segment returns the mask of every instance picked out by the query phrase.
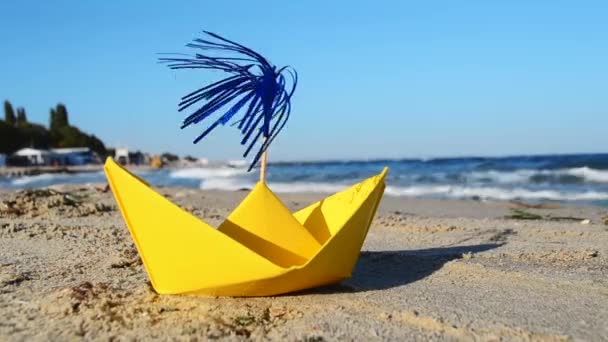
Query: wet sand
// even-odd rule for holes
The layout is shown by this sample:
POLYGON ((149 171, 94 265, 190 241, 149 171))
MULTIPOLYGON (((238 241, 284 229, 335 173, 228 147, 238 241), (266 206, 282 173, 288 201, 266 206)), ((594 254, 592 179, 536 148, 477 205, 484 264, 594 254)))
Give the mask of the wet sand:
MULTIPOLYGON (((94 186, 72 186, 21 192, 0 190, 0 341, 93 340, 160 340, 255 339, 316 341, 331 340, 520 340, 525 341, 608 340, 608 226, 603 222, 608 213, 605 208, 548 205, 538 208, 519 203, 413 199, 385 197, 371 228, 352 278, 334 286, 269 298, 224 298, 157 295, 151 288, 140 260, 110 193, 99 192, 94 186)), ((247 193, 163 188, 162 193, 211 224, 218 225, 247 193)), ((321 194, 290 194, 280 196, 294 210, 321 198, 321 194)))

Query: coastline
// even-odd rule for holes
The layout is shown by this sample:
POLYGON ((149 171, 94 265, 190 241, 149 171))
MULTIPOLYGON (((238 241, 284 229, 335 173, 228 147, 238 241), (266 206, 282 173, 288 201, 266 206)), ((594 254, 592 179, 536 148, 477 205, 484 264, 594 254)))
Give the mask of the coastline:
MULTIPOLYGON (((608 207, 608 154, 588 155, 492 158, 412 160, 373 162, 358 161, 293 164, 273 164, 268 175, 268 182, 276 193, 305 192, 332 193, 377 173, 387 165, 390 170, 385 194, 404 197, 447 198, 491 200, 588 204, 608 207)), ((127 167, 156 186, 183 187, 208 190, 216 189, 229 191, 253 187, 258 177, 248 172, 246 166, 234 162, 192 162, 184 160, 169 163, 161 169, 154 169, 147 165, 127 167)), ((106 181, 100 165, 80 167, 31 169, 0 169, 0 188, 19 189, 45 187, 60 184, 79 184, 100 183, 106 181), (3 172, 38 174, 20 177, 2 177, 3 172)))
MULTIPOLYGON (((0 167, 0 177, 12 178, 16 177, 31 176, 46 174, 71 174, 82 173, 99 172, 103 170, 103 164, 86 164, 88 165, 70 166, 30 166, 22 167, 12 166, 8 167, 6 166, 0 167)), ((128 169, 147 171, 155 169, 150 166, 146 166, 130 165, 128 169)))
MULTIPOLYGON (((145 272, 110 193, 98 191, 96 185, 51 186, 50 190, 0 191, 0 265, 0 306, 5 316, 0 323, 0 339, 18 340, 138 338, 183 339, 244 338, 280 340, 391 339, 485 340, 492 339, 525 340, 607 340, 608 302, 608 226, 601 221, 608 213, 605 208, 586 206, 525 207, 522 203, 444 199, 421 199, 385 196, 374 220, 353 277, 338 285, 270 298, 224 298, 157 295, 150 287, 145 272), (542 217, 534 220, 515 219, 513 214, 516 209, 542 217), (5 209, 9 203, 18 210, 10 213, 5 209), (588 222, 552 218, 584 218, 588 222)), ((160 188, 161 193, 216 227, 245 195, 245 191, 205 191, 187 188, 160 188)), ((293 210, 324 197, 321 193, 292 193, 279 196, 293 210)))

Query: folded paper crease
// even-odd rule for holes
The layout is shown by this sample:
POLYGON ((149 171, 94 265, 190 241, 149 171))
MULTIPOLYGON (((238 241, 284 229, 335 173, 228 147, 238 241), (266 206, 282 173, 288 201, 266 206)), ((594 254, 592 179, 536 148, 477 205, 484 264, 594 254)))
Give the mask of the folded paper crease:
POLYGON ((174 204, 137 177, 108 158, 104 167, 110 186, 154 288, 159 293, 234 296, 264 296, 281 294, 338 282, 350 276, 357 260, 363 243, 384 191, 384 180, 388 170, 352 186, 292 214, 265 183, 259 182, 222 224, 216 229, 174 204))

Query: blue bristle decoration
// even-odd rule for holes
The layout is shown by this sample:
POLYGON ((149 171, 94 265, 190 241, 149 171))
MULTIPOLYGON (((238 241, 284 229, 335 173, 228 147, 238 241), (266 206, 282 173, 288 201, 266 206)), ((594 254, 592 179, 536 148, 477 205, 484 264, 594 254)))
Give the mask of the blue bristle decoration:
POLYGON ((249 143, 242 157, 247 157, 256 144, 260 145, 247 171, 252 170, 268 147, 283 128, 291 112, 291 98, 297 86, 297 73, 292 67, 283 67, 279 69, 258 53, 242 45, 207 31, 203 31, 210 39, 195 39, 186 47, 203 50, 193 56, 178 54, 173 57, 159 58, 160 62, 167 64, 170 69, 200 69, 221 70, 231 75, 183 96, 178 106, 180 112, 201 101, 204 103, 184 119, 181 128, 197 124, 215 114, 225 107, 229 108, 194 140, 195 145, 219 125, 224 125, 233 120, 231 126, 237 126, 243 136, 241 145, 249 143), (288 83, 285 74, 289 75, 291 82, 291 89, 286 89, 288 83), (221 56, 213 56, 208 53, 217 53, 221 56), (253 136, 254 140, 248 140, 253 136))

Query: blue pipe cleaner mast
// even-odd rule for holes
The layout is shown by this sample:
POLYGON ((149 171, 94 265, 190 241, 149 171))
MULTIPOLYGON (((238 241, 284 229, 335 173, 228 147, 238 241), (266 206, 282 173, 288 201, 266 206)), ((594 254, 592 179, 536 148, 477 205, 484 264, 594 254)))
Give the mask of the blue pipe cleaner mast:
POLYGON ((227 109, 192 142, 196 144, 219 125, 224 125, 232 121, 231 126, 237 126, 242 135, 241 145, 247 145, 243 157, 247 157, 255 145, 259 147, 248 169, 250 172, 262 157, 260 181, 265 181, 266 153, 269 146, 284 127, 290 115, 291 109, 291 98, 297 86, 297 72, 289 66, 278 68, 257 52, 235 42, 208 31, 203 31, 210 39, 195 39, 185 46, 202 51, 191 56, 162 58, 158 59, 172 69, 203 69, 218 70, 228 73, 230 76, 189 93, 181 98, 178 110, 183 111, 197 104, 193 112, 184 119, 181 128, 197 124, 225 108, 227 109), (239 113, 243 114, 238 118, 233 120, 239 113), (288 91, 288 80, 291 84, 288 91))

